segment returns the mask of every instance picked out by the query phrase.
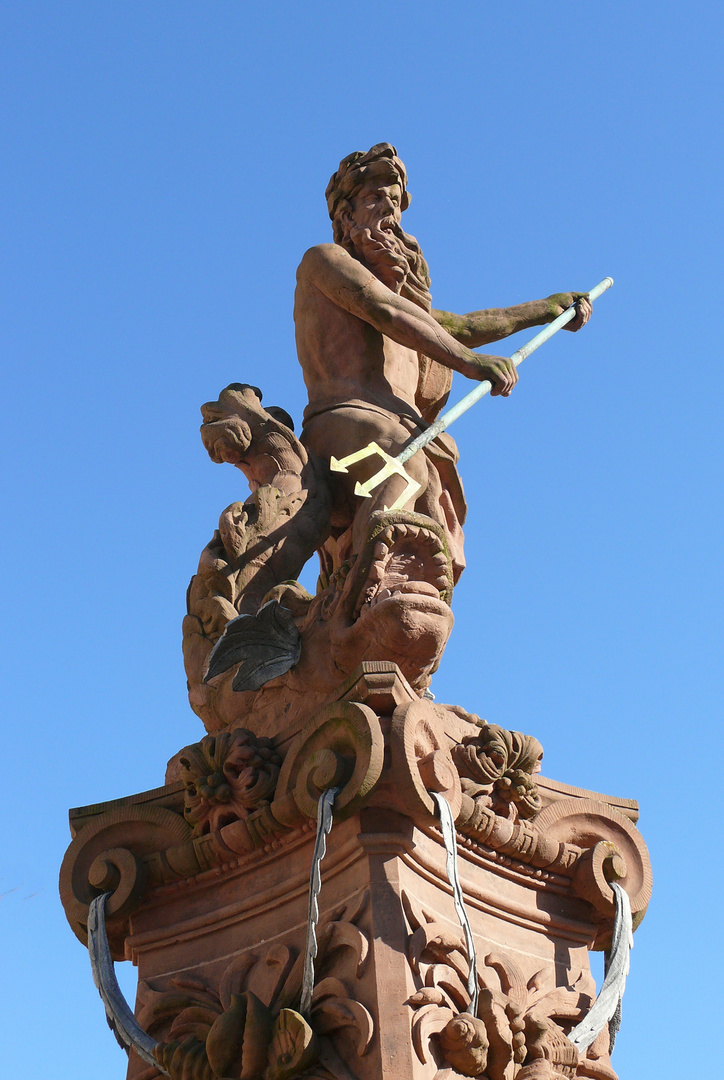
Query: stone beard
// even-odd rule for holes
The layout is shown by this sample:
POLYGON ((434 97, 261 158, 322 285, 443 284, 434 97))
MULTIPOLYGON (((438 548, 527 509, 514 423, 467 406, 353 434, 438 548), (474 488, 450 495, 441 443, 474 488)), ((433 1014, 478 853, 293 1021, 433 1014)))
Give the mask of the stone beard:
POLYGON ((404 231, 399 223, 390 215, 382 217, 376 222, 372 221, 365 224, 357 224, 347 212, 334 219, 334 240, 365 266, 388 288, 429 312, 432 306, 430 290, 430 277, 427 263, 416 238, 404 231))
MULTIPOLYGON (((381 215, 359 208, 354 214, 350 202, 354 195, 349 195, 335 205, 332 221, 334 241, 371 272, 389 289, 429 313, 432 308, 429 268, 417 239, 405 231, 392 214, 381 215)), ((427 422, 433 421, 446 402, 452 383, 452 373, 418 350, 419 379, 416 405, 427 422)), ((387 182, 398 183, 404 188, 407 177, 388 166, 384 178, 387 182)), ((333 189, 334 177, 330 184, 333 189)), ((406 191, 404 197, 409 201, 406 191)))

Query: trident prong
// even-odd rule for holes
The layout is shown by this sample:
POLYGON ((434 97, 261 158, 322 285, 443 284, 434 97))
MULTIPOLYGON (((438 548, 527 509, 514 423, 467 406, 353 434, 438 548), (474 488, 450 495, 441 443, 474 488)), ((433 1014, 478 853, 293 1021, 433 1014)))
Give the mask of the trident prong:
POLYGON ((385 511, 391 511, 401 509, 421 487, 421 484, 411 478, 398 458, 393 457, 381 448, 374 440, 361 449, 341 459, 330 457, 330 470, 337 472, 348 472, 348 467, 375 454, 381 457, 385 463, 382 468, 364 483, 357 482, 354 491, 356 495, 369 498, 373 490, 381 484, 384 480, 393 475, 400 475, 406 482, 406 487, 391 507, 384 507, 385 511))
POLYGON ((380 448, 376 442, 372 442, 359 450, 348 455, 341 459, 331 456, 330 459, 330 468, 332 471, 348 473, 348 466, 356 463, 376 453, 385 458, 390 457, 380 448))

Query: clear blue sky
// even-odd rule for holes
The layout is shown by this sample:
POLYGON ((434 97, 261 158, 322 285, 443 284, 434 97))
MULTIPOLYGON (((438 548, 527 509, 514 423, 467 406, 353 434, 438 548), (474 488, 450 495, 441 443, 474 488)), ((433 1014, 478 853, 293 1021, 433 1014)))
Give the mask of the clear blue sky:
POLYGON ((299 419, 305 399, 294 348, 291 308, 295 266, 307 246, 330 238, 323 190, 340 157, 381 140, 394 142, 408 167, 413 202, 404 219, 430 260, 435 305, 457 311, 513 303, 616 278, 583 334, 562 334, 526 363, 511 400, 485 400, 455 428, 471 510, 466 536, 469 567, 455 596, 456 628, 434 687, 438 699, 457 702, 497 723, 537 735, 545 746, 544 772, 561 781, 639 799, 655 872, 655 897, 636 941, 615 1064, 622 1078, 717 1077, 711 1021, 721 1013, 721 611, 721 182, 721 8, 712 4, 484 2, 356 4, 160 0, 90 3, 6 2, 1 15, 3 308, 3 637, 5 849, 1 865, 3 1075, 74 1080, 123 1078, 126 1064, 107 1029, 84 952, 67 927, 56 894, 56 872, 68 841, 66 808, 144 790, 161 782, 167 757, 204 732, 186 702, 179 638, 186 584, 224 506, 246 493, 239 472, 211 464, 198 439, 199 405, 232 381, 249 381, 299 419))

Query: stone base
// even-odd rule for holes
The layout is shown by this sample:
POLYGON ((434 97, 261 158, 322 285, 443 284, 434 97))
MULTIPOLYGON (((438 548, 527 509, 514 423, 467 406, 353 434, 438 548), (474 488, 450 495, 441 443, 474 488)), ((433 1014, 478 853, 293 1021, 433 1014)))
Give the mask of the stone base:
MULTIPOLYGON (((361 672, 342 689, 346 699, 326 707, 293 740, 277 739, 278 756, 256 770, 275 782, 268 798, 244 816, 237 792, 210 804, 228 812, 205 818, 201 774, 144 794, 70 812, 74 838, 61 873, 61 891, 71 925, 83 940, 88 902, 102 889, 114 893, 107 904, 109 937, 116 959, 131 959, 140 972, 136 1014, 142 1027, 166 1047, 160 1057, 173 1077, 285 1080, 300 1076, 370 1080, 475 1075, 492 1080, 525 1080, 577 1076, 614 1080, 604 1032, 581 1059, 565 1036, 589 1009, 596 992, 587 951, 607 945, 613 908, 608 880, 619 879, 630 896, 636 924, 642 919, 651 890, 646 850, 634 825, 637 805, 537 778, 536 792, 508 767, 523 792, 516 802, 500 776, 487 787, 469 776, 457 747, 471 747, 483 769, 501 768, 472 717, 416 698, 393 671, 361 672), (315 825, 311 818, 321 789, 334 783, 342 787, 322 869, 315 990, 309 1026, 298 1015, 315 825), (459 871, 476 948, 480 999, 477 1017, 468 1016, 468 959, 446 872, 445 851, 429 791, 442 791, 456 815, 459 871)), ((249 741, 217 741, 203 759, 224 778, 224 761, 249 762, 249 741)), ((150 1080, 163 1074, 131 1053, 128 1080, 150 1080)))

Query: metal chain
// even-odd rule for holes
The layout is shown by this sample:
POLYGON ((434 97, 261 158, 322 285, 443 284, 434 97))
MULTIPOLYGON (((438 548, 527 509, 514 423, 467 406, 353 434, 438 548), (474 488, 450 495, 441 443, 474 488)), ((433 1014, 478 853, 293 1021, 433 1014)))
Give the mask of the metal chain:
POLYGON ((463 894, 458 875, 457 850, 454 822, 450 806, 444 796, 437 792, 430 792, 437 805, 441 823, 442 833, 446 851, 446 866, 448 879, 452 888, 454 905, 464 933, 468 955, 469 969, 467 986, 470 999, 469 1012, 473 1015, 477 1015, 478 997, 478 988, 476 954, 472 932, 465 908, 463 894))
POLYGON ((332 787, 323 792, 318 802, 317 819, 317 831, 310 875, 309 904, 300 1012, 308 1021, 311 1013, 315 969, 314 964, 318 951, 316 928, 319 917, 318 897, 321 887, 321 873, 320 864, 326 852, 326 839, 333 822, 333 806, 335 798, 339 792, 339 787, 332 787))
MULTIPOLYGON (((608 1024, 612 1050, 620 1024, 622 999, 630 966, 630 951, 633 946, 632 914, 628 894, 617 882, 611 884, 616 904, 611 949, 606 955, 606 970, 603 986, 587 1015, 567 1036, 580 1052, 585 1051, 608 1024)), ((103 893, 91 902, 88 921, 88 946, 94 982, 103 1001, 109 1025, 120 1045, 127 1050, 132 1047, 141 1058, 168 1076, 152 1054, 157 1044, 138 1024, 118 985, 105 929, 105 906, 110 893, 103 893)), ((340 789, 333 787, 323 792, 318 802, 317 831, 310 875, 309 904, 300 1012, 306 1019, 310 1018, 318 946, 316 932, 319 916, 318 898, 321 887, 321 864, 326 852, 326 842, 333 823, 333 804, 340 789)), ((446 854, 446 870, 453 894, 454 905, 464 933, 469 963, 467 987, 470 998, 469 1013, 477 1015, 478 989, 475 946, 458 874, 457 851, 454 822, 449 804, 440 793, 430 792, 438 808, 446 854)))
POLYGON ((147 1063, 153 1065, 165 1075, 169 1075, 152 1054, 157 1042, 140 1027, 118 984, 115 974, 115 969, 108 942, 105 924, 105 911, 106 901, 113 894, 106 892, 93 899, 90 905, 88 921, 88 947, 93 979, 104 1005, 108 1023, 119 1045, 127 1051, 131 1048, 147 1063))
POLYGON ((607 1024, 611 1037, 610 1050, 613 1048, 621 1017, 621 1003, 630 966, 630 951, 633 946, 633 933, 631 907, 628 895, 619 883, 613 881, 611 885, 616 903, 611 951, 607 954, 606 973, 601 990, 587 1015, 571 1032, 568 1037, 580 1052, 586 1050, 607 1024))

